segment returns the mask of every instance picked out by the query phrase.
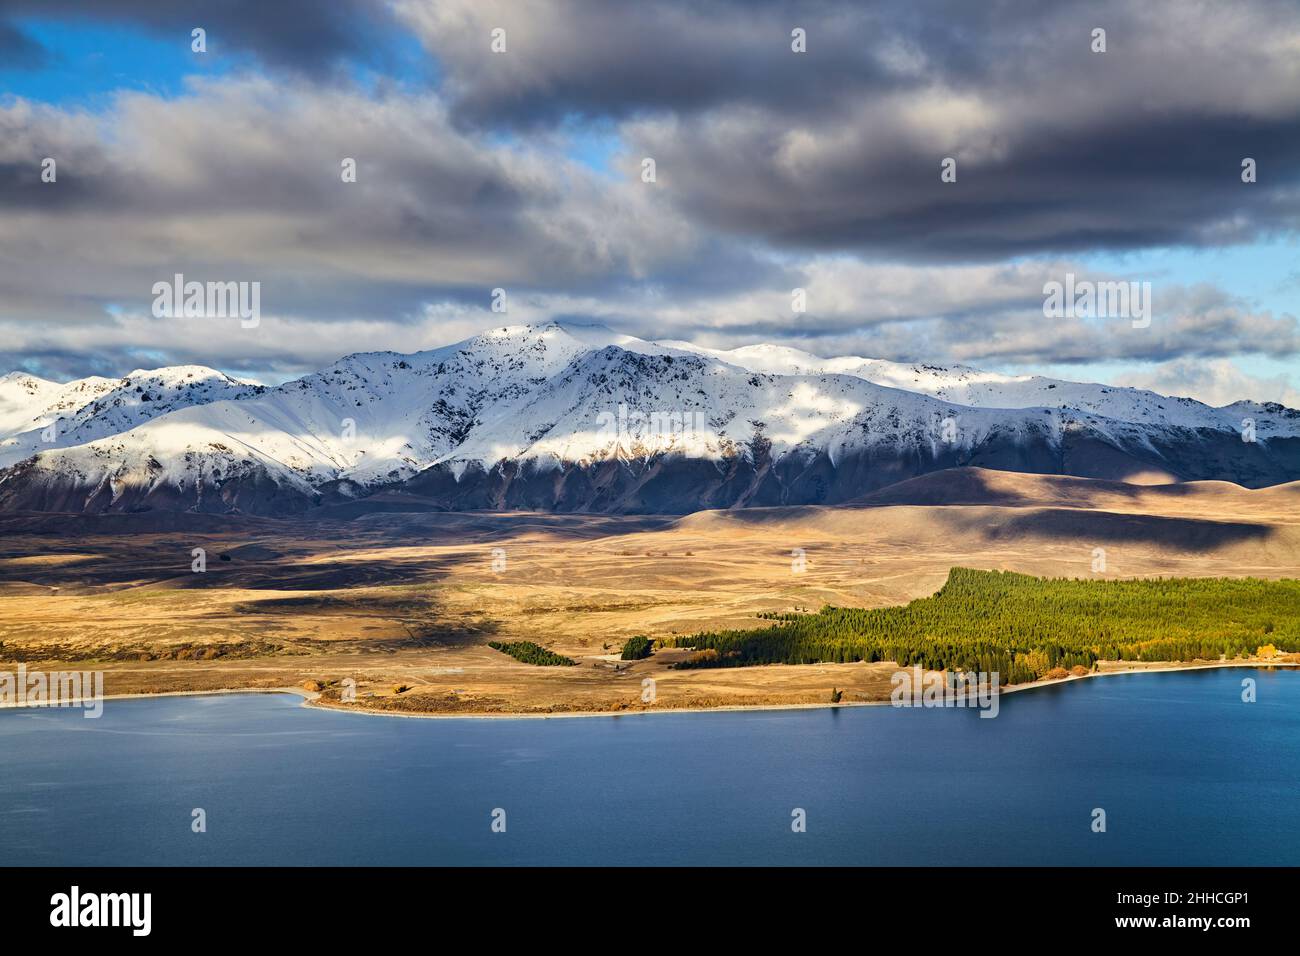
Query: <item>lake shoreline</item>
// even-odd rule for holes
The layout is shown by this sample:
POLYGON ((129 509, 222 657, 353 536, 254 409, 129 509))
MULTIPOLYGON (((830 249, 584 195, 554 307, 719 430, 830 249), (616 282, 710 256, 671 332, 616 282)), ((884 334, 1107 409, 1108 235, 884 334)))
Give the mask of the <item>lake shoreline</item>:
MULTIPOLYGON (((694 707, 560 713, 475 713, 462 714, 389 711, 319 702, 316 696, 304 701, 303 705, 317 709, 372 716, 424 719, 550 719, 728 712, 791 711, 828 709, 850 709, 894 706, 890 700, 798 703, 788 704, 721 705, 714 707, 694 707)), ((1099 672, 1010 686, 999 690, 999 696, 1101 677, 1150 673, 1166 673, 1237 668, 1298 668, 1300 663, 1286 662, 1224 662, 1204 664, 1181 664, 1099 672)), ((292 691, 304 695, 310 693, 301 689, 292 691)))
MULTIPOLYGON (((139 700, 170 697, 200 697, 245 694, 284 694, 301 697, 300 706, 327 711, 367 716, 444 720, 492 720, 553 719, 728 712, 793 711, 827 709, 844 709, 894 706, 891 700, 793 703, 789 704, 745 704, 674 708, 582 711, 548 713, 506 712, 474 713, 448 713, 388 710, 321 702, 322 693, 295 686, 264 688, 228 688, 105 695, 101 701, 139 700)), ((1181 663, 1140 668, 1110 670, 1010 686, 999 690, 999 696, 1101 677, 1153 673, 1167 673, 1238 668, 1259 669, 1277 668, 1292 669, 1300 667, 1300 662, 1237 661, 1196 664, 1181 663)), ((49 707, 42 703, 0 704, 0 710, 49 707)), ((81 699, 59 704, 62 707, 75 707, 92 701, 81 699)))

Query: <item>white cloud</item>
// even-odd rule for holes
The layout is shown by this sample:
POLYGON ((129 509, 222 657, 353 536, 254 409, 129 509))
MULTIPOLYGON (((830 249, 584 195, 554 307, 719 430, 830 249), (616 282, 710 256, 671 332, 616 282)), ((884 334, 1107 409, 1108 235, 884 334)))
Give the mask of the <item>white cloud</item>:
POLYGON ((1292 408, 1300 408, 1300 381, 1295 376, 1284 373, 1272 376, 1259 376, 1244 372, 1238 363, 1230 359, 1200 360, 1178 359, 1145 370, 1136 370, 1118 375, 1114 384, 1146 388, 1167 395, 1188 396, 1215 406, 1227 405, 1242 399, 1277 402, 1292 408))

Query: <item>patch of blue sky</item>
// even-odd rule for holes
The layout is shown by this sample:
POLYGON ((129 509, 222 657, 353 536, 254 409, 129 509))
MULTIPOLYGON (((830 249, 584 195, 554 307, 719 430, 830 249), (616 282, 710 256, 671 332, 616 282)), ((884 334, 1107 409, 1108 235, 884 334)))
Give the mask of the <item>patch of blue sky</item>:
MULTIPOLYGON (((28 18, 15 22, 18 29, 44 51, 36 62, 0 63, 0 93, 64 107, 73 106, 95 110, 108 104, 115 92, 136 91, 169 98, 185 93, 186 78, 194 76, 218 77, 258 66, 255 57, 228 46, 219 30, 209 30, 206 35, 206 52, 193 52, 191 35, 183 30, 169 36, 127 25, 87 21, 28 18)), ((338 68, 361 89, 371 93, 387 86, 422 89, 436 86, 440 79, 439 68, 413 35, 387 30, 378 34, 365 59, 341 63, 338 68)))
POLYGON ((615 123, 603 121, 589 121, 576 117, 568 117, 560 123, 554 131, 531 130, 524 132, 504 127, 490 128, 482 134, 483 140, 495 149, 524 151, 540 148, 552 150, 564 156, 571 161, 602 176, 613 178, 622 174, 613 166, 615 157, 625 149, 615 123))
POLYGON ((593 121, 574 116, 566 118, 561 125, 561 133, 565 140, 565 149, 570 158, 602 175, 609 176, 617 175, 613 165, 614 158, 626 148, 614 122, 605 120, 593 121))
POLYGON ((35 66, 0 66, 0 92, 55 105, 91 108, 107 103, 115 92, 129 90, 170 97, 182 93, 187 74, 220 75, 237 67, 243 58, 223 52, 220 36, 208 35, 206 53, 193 53, 188 32, 166 37, 123 26, 75 21, 28 19, 17 24, 24 34, 45 48, 43 62, 35 66))
POLYGON ((1255 308, 1279 314, 1300 314, 1300 238, 1278 237, 1247 244, 1200 248, 1185 247, 1148 249, 1122 253, 1097 253, 1076 257, 1084 264, 1099 271, 1121 275, 1133 281, 1151 281, 1158 309, 1158 286, 1165 283, 1192 286, 1203 283, 1215 286, 1255 308))
POLYGON ((442 83, 443 73, 436 59, 429 54, 415 35, 393 31, 378 37, 366 60, 350 62, 345 65, 348 75, 358 88, 370 95, 389 88, 408 90, 435 89, 442 83))
POLYGON ((153 349, 130 349, 130 355, 140 363, 140 368, 148 370, 174 364, 174 360, 167 352, 153 349))

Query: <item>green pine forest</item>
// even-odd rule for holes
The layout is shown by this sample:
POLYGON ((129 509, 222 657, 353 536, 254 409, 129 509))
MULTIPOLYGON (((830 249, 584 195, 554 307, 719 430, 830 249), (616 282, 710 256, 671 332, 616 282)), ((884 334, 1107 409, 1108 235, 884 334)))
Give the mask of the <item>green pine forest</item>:
POLYGON ((637 660, 649 657, 653 650, 653 640, 645 636, 636 636, 629 639, 622 648, 621 655, 621 660, 637 660))
POLYGON ((935 594, 898 607, 863 609, 827 607, 813 614, 763 614, 774 623, 760 629, 719 631, 675 638, 674 646, 693 648, 696 652, 677 667, 720 667, 780 663, 888 661, 935 670, 973 670, 999 673, 1004 684, 1034 681, 1056 668, 1091 667, 1099 660, 1168 661, 1214 660, 1251 655, 1269 644, 1281 652, 1300 650, 1300 581, 1241 578, 1106 580, 1040 578, 1020 573, 953 568, 945 585, 935 594))
POLYGON ((505 642, 491 641, 488 646, 511 656, 523 663, 540 666, 574 666, 577 662, 570 658, 550 651, 532 642, 527 641, 505 642))

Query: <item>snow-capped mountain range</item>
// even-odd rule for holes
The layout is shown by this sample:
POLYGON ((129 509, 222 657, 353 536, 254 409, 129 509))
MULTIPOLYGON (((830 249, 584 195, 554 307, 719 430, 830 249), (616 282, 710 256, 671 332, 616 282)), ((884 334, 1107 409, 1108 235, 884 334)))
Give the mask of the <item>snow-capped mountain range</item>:
POLYGON ((1169 480, 1223 479, 1254 487, 1300 479, 1300 412, 1279 405, 1242 402, 1220 408, 1142 390, 993 373, 962 366, 912 365, 857 357, 822 358, 787 347, 763 345, 720 351, 680 342, 649 342, 600 328, 554 324, 501 328, 443 348, 410 354, 386 352, 349 355, 323 371, 274 387, 252 384, 199 365, 135 371, 121 379, 90 378, 59 385, 21 372, 0 377, 0 509, 81 512, 174 510, 284 515, 391 491, 419 497, 425 507, 681 513, 708 507, 840 502, 922 473, 961 464, 1106 478, 1163 475, 1169 480))

